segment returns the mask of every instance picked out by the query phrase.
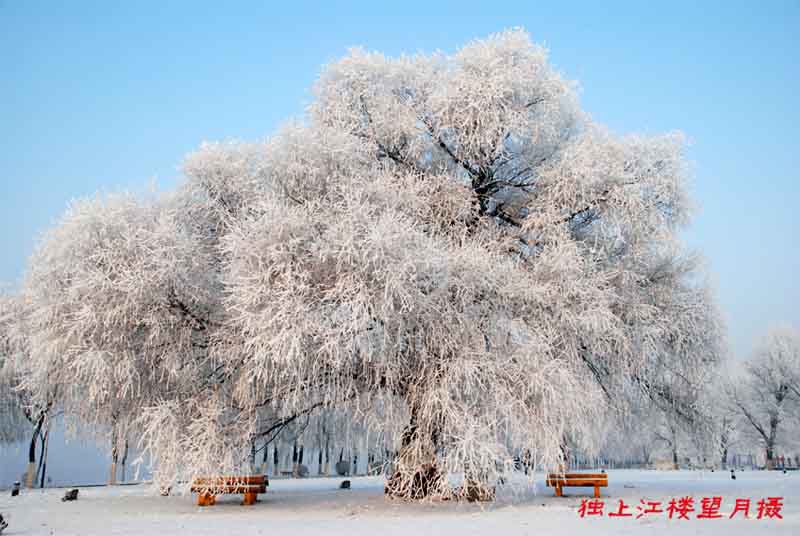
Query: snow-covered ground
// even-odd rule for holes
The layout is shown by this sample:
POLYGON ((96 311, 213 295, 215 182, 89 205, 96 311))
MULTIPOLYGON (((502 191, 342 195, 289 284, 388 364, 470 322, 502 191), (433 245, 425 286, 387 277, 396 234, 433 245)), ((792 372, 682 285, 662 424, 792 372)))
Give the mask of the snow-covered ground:
POLYGON ((739 472, 734 482, 727 473, 717 472, 611 470, 609 474, 610 487, 603 490, 605 513, 617 510, 621 498, 636 516, 640 500, 661 501, 664 509, 671 498, 694 497, 696 512, 689 514, 690 520, 668 519, 666 512, 640 518, 579 517, 581 499, 590 499, 591 488, 567 488, 568 497, 555 498, 551 489, 544 487, 543 476, 536 478, 536 493, 504 486, 494 504, 484 505, 445 502, 420 504, 385 500, 380 477, 352 477, 352 490, 337 489, 342 478, 276 479, 255 506, 243 507, 240 496, 222 496, 214 507, 197 508, 193 495, 162 497, 156 494, 152 485, 82 488, 77 502, 60 502, 64 489, 24 491, 20 497, 12 498, 6 490, 0 498, 0 511, 10 524, 3 536, 29 534, 61 535, 175 534, 208 535, 234 534, 238 535, 275 534, 294 536, 309 534, 372 536, 439 534, 488 534, 494 536, 509 534, 585 534, 590 535, 644 534, 654 530, 675 534, 726 534, 730 536, 757 534, 800 534, 800 472, 739 472), (758 501, 765 497, 783 497, 782 519, 756 519, 758 501), (696 519, 702 497, 722 496, 722 519, 696 519), (751 518, 727 518, 736 499, 751 499, 751 518))

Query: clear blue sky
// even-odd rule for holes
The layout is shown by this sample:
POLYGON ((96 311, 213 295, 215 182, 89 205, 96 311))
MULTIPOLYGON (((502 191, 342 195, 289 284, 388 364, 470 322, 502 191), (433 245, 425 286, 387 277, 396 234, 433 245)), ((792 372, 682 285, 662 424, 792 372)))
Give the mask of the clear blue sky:
POLYGON ((436 50, 452 51, 468 40, 513 26, 522 26, 551 49, 553 62, 567 77, 580 81, 584 107, 616 132, 683 130, 693 142, 690 153, 695 173, 694 196, 702 208, 686 238, 707 256, 737 356, 749 352, 755 338, 776 322, 799 324, 797 274, 800 270, 795 209, 798 201, 800 117, 798 113, 800 2, 664 2, 659 6, 644 2, 535 3, 531 2, 350 2, 347 7, 299 2, 117 2, 0 0, 0 281, 18 282, 38 234, 57 218, 71 198, 118 189, 140 190, 154 177, 162 189, 175 185, 182 156, 204 140, 264 138, 286 119, 300 114, 310 99, 309 89, 322 65, 342 55, 350 45, 360 45, 390 54, 436 50))

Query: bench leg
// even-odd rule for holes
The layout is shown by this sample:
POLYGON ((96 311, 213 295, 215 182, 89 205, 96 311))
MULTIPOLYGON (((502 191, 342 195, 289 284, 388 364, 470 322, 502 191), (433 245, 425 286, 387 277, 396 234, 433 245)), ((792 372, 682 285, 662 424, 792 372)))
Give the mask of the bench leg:
POLYGON ((555 490, 556 496, 558 497, 562 497, 562 488, 560 485, 556 485, 555 490))
POLYGON ((596 498, 600 498, 600 490, 599 486, 595 486, 594 489, 594 497, 596 498))
POLYGON ((215 495, 208 493, 200 493, 198 496, 198 506, 211 506, 215 504, 215 495))
POLYGON ((244 494, 243 506, 244 505, 252 505, 256 503, 257 497, 257 493, 249 492, 244 494))

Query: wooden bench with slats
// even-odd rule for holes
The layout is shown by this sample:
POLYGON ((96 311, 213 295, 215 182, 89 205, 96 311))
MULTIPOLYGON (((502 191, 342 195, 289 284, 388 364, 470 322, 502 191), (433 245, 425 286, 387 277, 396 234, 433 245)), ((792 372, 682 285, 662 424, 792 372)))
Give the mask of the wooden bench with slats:
POLYGON ((550 473, 546 480, 546 486, 555 488, 555 494, 559 497, 563 496, 562 491, 562 487, 594 487, 594 498, 600 498, 600 487, 608 487, 608 475, 605 473, 550 473))
POLYGON ((210 506, 215 504, 216 495, 221 494, 244 494, 243 505, 251 505, 256 503, 258 493, 265 493, 268 485, 268 478, 262 475, 256 476, 243 476, 209 477, 196 478, 193 482, 191 488, 192 492, 198 493, 198 506, 210 506))

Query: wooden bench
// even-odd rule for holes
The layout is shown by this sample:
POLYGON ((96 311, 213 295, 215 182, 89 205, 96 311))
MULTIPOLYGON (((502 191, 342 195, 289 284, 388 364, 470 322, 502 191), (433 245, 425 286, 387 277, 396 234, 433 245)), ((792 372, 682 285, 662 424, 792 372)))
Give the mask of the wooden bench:
POLYGON ((550 473, 546 480, 546 486, 555 488, 555 494, 559 497, 563 496, 562 491, 562 487, 594 487, 594 498, 600 498, 600 487, 608 487, 608 475, 604 473, 550 473))
POLYGON ((242 476, 210 477, 196 478, 193 482, 191 488, 192 492, 198 493, 198 506, 210 506, 215 504, 216 495, 221 494, 244 494, 243 505, 251 505, 256 503, 258 493, 265 493, 268 485, 268 479, 262 475, 257 476, 242 476))

